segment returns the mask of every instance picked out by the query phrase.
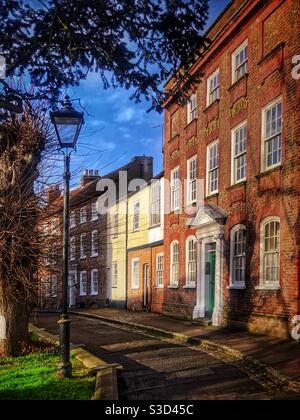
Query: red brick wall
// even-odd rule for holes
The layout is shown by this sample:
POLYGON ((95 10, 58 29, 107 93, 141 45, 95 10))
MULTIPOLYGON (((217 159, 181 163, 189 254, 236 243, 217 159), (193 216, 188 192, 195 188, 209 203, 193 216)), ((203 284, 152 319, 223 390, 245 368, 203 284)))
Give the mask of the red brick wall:
MULTIPOLYGON (((158 254, 163 254, 164 252, 164 245, 163 245, 151 248, 152 253, 151 274, 151 288, 152 292, 151 297, 151 312, 160 313, 162 312, 162 306, 164 299, 164 288, 157 288, 156 283, 156 259, 158 254)), ((164 260, 164 268, 166 267, 165 262, 164 260)), ((165 277, 165 269, 164 271, 164 279, 165 277)))
MULTIPOLYGON (((259 11, 251 11, 259 2, 248 2, 243 13, 243 23, 236 19, 211 47, 214 52, 209 61, 198 64, 204 73, 203 82, 198 85, 198 120, 187 127, 186 107, 180 107, 180 135, 171 139, 170 117, 179 107, 175 104, 168 104, 165 113, 165 150, 164 161, 165 179, 170 180, 171 169, 180 165, 182 181, 185 177, 187 159, 197 153, 198 157, 198 178, 206 179, 206 145, 219 138, 220 151, 219 194, 205 201, 209 203, 215 203, 229 214, 226 226, 226 259, 224 277, 226 310, 231 319, 242 319, 248 323, 249 314, 265 314, 286 317, 291 317, 299 312, 299 259, 300 159, 299 139, 300 134, 299 97, 299 82, 291 78, 292 56, 300 53, 299 26, 300 16, 298 0, 273 0, 261 3, 259 11), (259 268, 260 262, 259 247, 260 223, 266 216, 279 216, 281 220, 281 280, 282 290, 278 292, 262 291, 254 290, 259 282, 259 268), (282 167, 270 174, 260 175, 261 151, 261 108, 280 95, 283 95, 284 111, 284 122, 282 167), (226 291, 229 282, 229 231, 236 223, 246 223, 248 232, 246 291, 226 291), (247 182, 243 186, 231 187, 231 129, 247 118, 248 125, 247 168, 247 182), (247 37, 249 42, 249 74, 231 88, 231 54, 247 37), (219 66, 221 75, 220 100, 206 110, 206 78, 219 66), (245 15, 249 8, 249 18, 245 15), (235 30, 235 24, 239 30, 235 30)), ((166 276, 164 306, 164 311, 191 315, 195 302, 195 292, 183 289, 185 282, 185 238, 192 233, 186 226, 186 216, 165 216, 165 256, 166 276), (180 283, 178 289, 167 289, 169 283, 170 245, 175 238, 180 240, 180 283)))
POLYGON ((128 252, 128 309, 135 310, 148 310, 154 312, 161 312, 162 308, 162 304, 164 297, 164 289, 158 289, 156 286, 156 255, 164 252, 164 245, 154 247, 141 249, 128 252), (139 289, 132 289, 132 260, 139 257, 140 264, 139 289), (143 307, 145 287, 144 282, 144 267, 147 263, 149 266, 148 301, 148 308, 143 307))
MULTIPOLYGON (((151 262, 152 262, 151 255, 151 248, 146 248, 130 252, 128 252, 128 309, 133 310, 139 310, 139 311, 143 309, 144 289, 144 267, 147 263, 149 266, 149 273, 151 278, 151 262), (140 262, 139 281, 139 289, 132 289, 132 260, 138 257, 140 262)), ((149 281, 148 294, 151 290, 150 284, 151 286, 151 279, 150 277, 149 281)))

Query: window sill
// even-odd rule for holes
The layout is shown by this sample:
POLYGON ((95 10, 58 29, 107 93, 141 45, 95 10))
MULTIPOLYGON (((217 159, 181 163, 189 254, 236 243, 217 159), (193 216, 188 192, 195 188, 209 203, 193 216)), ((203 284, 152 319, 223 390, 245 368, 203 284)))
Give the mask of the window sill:
POLYGON ((149 230, 151 230, 161 227, 161 223, 159 223, 155 225, 149 227, 149 230))
POLYGON ((241 83, 242 83, 243 80, 247 80, 249 76, 249 73, 247 73, 245 74, 238 79, 239 80, 232 81, 232 84, 228 90, 229 92, 233 90, 234 88, 235 90, 235 87, 241 83))
POLYGON ((168 289, 175 289, 175 290, 179 288, 179 286, 171 285, 170 286, 169 284, 168 289))
POLYGON ((184 129, 187 130, 194 122, 198 120, 198 117, 193 118, 190 122, 188 122, 184 129))
POLYGON ((100 255, 98 254, 92 254, 91 257, 92 258, 98 257, 100 255))
POLYGON ((80 297, 87 297, 87 294, 80 294, 80 297))
POLYGON ((82 257, 81 255, 80 260, 86 260, 88 258, 86 256, 82 257))
POLYGON ((276 284, 274 285, 262 285, 255 287, 255 290, 260 291, 260 290, 263 291, 280 291, 281 289, 280 285, 276 285, 276 284))
POLYGON ((205 199, 209 199, 216 198, 219 196, 219 191, 215 191, 217 192, 214 192, 208 195, 206 195, 205 199))
POLYGON ((190 289, 191 290, 195 290, 196 288, 196 286, 192 285, 187 285, 183 286, 183 289, 188 290, 190 289))
POLYGON ((247 181, 248 180, 244 179, 243 180, 235 182, 234 184, 233 182, 229 188, 227 188, 227 191, 230 191, 234 189, 240 187, 245 186, 247 185, 247 181))
POLYGON ((98 293, 92 293, 91 296, 98 296, 100 294, 98 293))
POLYGON ((246 290, 246 288, 245 284, 237 284, 235 285, 231 285, 227 287, 227 290, 246 290))
POLYGON ((139 290, 141 288, 137 287, 132 287, 131 290, 139 290))
POLYGON ((170 143, 175 142, 176 139, 179 139, 180 136, 179 133, 175 135, 167 142, 170 143))
POLYGON ((164 286, 157 286, 154 288, 160 290, 164 289, 164 286))
POLYGON ((215 106, 220 103, 220 99, 216 99, 216 100, 206 107, 206 109, 202 112, 206 113, 215 106))
POLYGON ((277 171, 281 171, 282 169, 283 168, 281 163, 277 165, 275 165, 267 169, 263 169, 260 174, 255 177, 258 179, 262 178, 277 171))

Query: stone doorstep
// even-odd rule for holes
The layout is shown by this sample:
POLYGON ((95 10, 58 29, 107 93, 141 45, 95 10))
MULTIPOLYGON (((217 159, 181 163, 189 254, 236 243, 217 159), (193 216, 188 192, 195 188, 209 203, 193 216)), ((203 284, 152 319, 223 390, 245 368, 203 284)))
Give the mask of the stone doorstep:
POLYGON ((225 345, 209 340, 204 340, 197 338, 164 330, 154 327, 111 318, 95 314, 72 311, 70 314, 72 315, 95 319, 112 324, 122 326, 128 329, 147 333, 167 339, 172 339, 180 343, 197 346, 202 350, 219 354, 228 359, 231 363, 235 363, 252 377, 259 379, 263 382, 263 386, 268 388, 279 387, 287 391, 291 391, 300 395, 300 382, 295 381, 284 375, 279 371, 249 356, 238 350, 233 349, 225 345))
MULTIPOLYGON (((95 356, 86 350, 84 345, 78 345, 71 343, 70 345, 71 351, 82 363, 85 367, 89 369, 91 374, 96 374, 95 392, 91 400, 118 400, 118 393, 117 370, 122 368, 122 366, 118 364, 108 364, 101 359, 95 356)), ((43 328, 39 328, 32 324, 29 324, 29 329, 36 335, 43 340, 50 343, 59 344, 59 337, 48 332, 43 328)))

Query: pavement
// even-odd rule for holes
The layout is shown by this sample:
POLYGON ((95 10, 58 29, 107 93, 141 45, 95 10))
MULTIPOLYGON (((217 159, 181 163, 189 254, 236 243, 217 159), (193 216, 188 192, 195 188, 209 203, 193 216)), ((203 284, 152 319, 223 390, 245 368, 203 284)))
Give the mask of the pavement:
MULTIPOLYGON (((77 315, 71 315, 71 341, 75 344, 84 344, 88 351, 100 358, 108 364, 116 363, 122 366, 122 369, 118 369, 118 388, 120 400, 142 400, 146 401, 159 400, 267 400, 300 399, 300 395, 288 392, 279 387, 260 381, 253 375, 249 375, 242 366, 237 365, 196 347, 165 340, 141 333, 134 332, 124 328, 111 325, 100 320, 77 315)), ((52 334, 56 334, 58 329, 57 323, 58 314, 44 314, 38 314, 30 321, 40 328, 44 328, 52 334)))
POLYGON ((246 331, 212 327, 201 326, 195 322, 180 320, 156 314, 144 312, 133 312, 122 309, 104 308, 98 309, 76 310, 77 313, 99 316, 107 320, 118 321, 130 324, 140 325, 142 327, 151 327, 197 339, 223 345, 252 358, 278 371, 292 380, 300 382, 300 342, 284 340, 267 336, 262 336, 251 334, 246 331))

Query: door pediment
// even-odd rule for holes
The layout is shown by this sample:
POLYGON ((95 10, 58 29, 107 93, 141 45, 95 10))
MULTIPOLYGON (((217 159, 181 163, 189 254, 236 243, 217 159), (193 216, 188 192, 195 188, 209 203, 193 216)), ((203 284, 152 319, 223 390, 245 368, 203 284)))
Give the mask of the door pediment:
POLYGON ((205 226, 212 224, 217 224, 223 226, 225 226, 228 215, 224 210, 217 206, 213 204, 207 204, 209 205, 200 206, 196 214, 193 218, 188 221, 188 225, 192 228, 198 229, 205 226))

